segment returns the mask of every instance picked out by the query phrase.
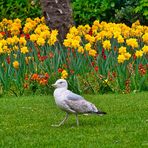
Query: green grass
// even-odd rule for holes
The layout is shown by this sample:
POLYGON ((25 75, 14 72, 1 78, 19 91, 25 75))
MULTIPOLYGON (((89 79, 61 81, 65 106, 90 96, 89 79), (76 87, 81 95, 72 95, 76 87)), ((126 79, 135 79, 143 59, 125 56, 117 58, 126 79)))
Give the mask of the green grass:
POLYGON ((71 115, 67 122, 62 126, 58 128, 51 127, 51 125, 59 122, 65 115, 65 113, 59 110, 55 105, 54 100, 52 96, 36 96, 22 97, 18 98, 14 97, 0 98, 0 147, 5 148, 28 148, 32 147, 37 148, 45 147, 72 148, 95 148, 93 147, 102 148, 123 148, 135 148, 148 147, 148 93, 146 92, 136 94, 120 95, 113 94, 101 95, 84 95, 87 99, 94 103, 104 111, 106 111, 108 114, 102 117, 93 115, 89 116, 79 115, 80 126, 76 127, 75 116, 71 115))

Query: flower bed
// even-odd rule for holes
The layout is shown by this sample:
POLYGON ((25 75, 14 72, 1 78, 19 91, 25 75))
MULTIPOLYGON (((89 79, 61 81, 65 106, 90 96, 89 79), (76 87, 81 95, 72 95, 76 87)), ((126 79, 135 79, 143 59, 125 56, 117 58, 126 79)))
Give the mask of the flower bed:
POLYGON ((148 75, 147 71, 148 67, 147 59, 148 55, 148 27, 140 25, 139 21, 134 23, 131 28, 123 24, 108 23, 95 21, 92 26, 86 25, 84 26, 72 27, 62 45, 59 43, 57 38, 58 34, 58 30, 51 30, 44 24, 44 18, 36 18, 32 21, 29 17, 23 27, 20 19, 10 20, 4 19, 0 24, 0 81, 1 93, 11 91, 17 95, 21 95, 26 91, 45 93, 49 92, 53 89, 49 86, 58 78, 68 79, 70 88, 76 92, 83 93, 103 93, 108 91, 129 93, 134 90, 135 91, 147 90, 148 82, 148 75))

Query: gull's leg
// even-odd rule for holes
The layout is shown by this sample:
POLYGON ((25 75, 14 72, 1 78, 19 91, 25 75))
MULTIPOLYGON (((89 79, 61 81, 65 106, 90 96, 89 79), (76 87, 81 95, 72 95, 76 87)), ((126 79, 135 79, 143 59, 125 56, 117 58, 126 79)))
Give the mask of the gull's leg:
POLYGON ((78 127, 79 125, 79 123, 78 116, 79 115, 75 114, 76 116, 76 121, 78 127))
POLYGON ((68 118, 69 114, 67 112, 66 115, 64 119, 57 125, 52 125, 50 126, 59 127, 63 124, 64 124, 64 123, 68 118))

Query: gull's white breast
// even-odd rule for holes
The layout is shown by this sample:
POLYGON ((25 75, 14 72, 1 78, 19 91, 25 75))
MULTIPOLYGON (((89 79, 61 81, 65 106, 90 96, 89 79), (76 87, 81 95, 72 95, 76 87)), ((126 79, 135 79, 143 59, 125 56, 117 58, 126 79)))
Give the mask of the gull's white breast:
POLYGON ((59 108, 63 109, 61 110, 66 110, 66 105, 64 101, 66 98, 66 89, 61 88, 57 88, 56 90, 55 88, 54 94, 55 102, 59 108))

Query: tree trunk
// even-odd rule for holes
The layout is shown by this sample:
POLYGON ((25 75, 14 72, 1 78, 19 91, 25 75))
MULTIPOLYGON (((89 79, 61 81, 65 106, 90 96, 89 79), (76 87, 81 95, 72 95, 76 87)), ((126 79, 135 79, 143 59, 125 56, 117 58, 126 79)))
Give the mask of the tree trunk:
POLYGON ((43 14, 46 20, 46 24, 52 29, 57 29, 59 33, 59 35, 58 37, 60 41, 63 41, 66 35, 69 30, 69 29, 73 24, 72 13, 72 9, 70 7, 70 0, 40 0, 42 8, 43 14))

